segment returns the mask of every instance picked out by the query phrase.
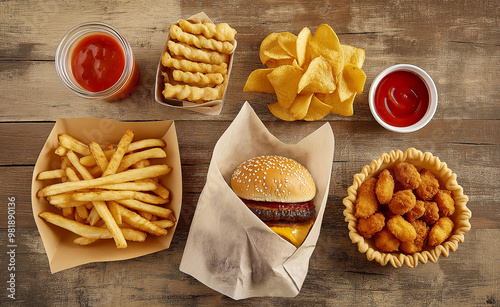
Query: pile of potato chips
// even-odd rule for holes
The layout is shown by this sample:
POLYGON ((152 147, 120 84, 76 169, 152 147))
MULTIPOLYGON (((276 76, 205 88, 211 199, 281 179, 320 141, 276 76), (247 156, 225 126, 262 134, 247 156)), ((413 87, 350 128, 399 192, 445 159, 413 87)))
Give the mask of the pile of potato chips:
POLYGON ((361 68, 365 58, 365 50, 347 45, 341 45, 337 36, 331 27, 325 24, 320 24, 313 36, 309 28, 305 27, 297 36, 289 32, 273 33, 267 36, 262 42, 260 48, 260 61, 269 68, 254 70, 248 78, 244 88, 245 92, 260 92, 276 94, 278 102, 267 105, 272 114, 278 118, 288 121, 303 120, 309 121, 320 120, 330 113, 349 116, 353 114, 353 102, 356 94, 362 94, 366 76, 361 68))

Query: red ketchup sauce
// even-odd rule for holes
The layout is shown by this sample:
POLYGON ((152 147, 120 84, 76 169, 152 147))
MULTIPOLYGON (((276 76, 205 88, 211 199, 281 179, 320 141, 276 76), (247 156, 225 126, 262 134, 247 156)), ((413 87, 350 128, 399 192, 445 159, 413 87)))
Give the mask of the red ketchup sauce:
POLYGON ((398 127, 404 127, 413 125, 423 118, 428 108, 429 102, 429 94, 425 83, 414 73, 407 71, 395 71, 384 77, 379 84, 375 93, 375 107, 378 114, 383 121, 390 125, 398 127))
POLYGON ((85 89, 91 92, 99 92, 107 89, 114 85, 119 79, 124 71, 125 61, 125 55, 123 50, 117 41, 111 36, 103 34, 94 34, 85 37, 79 41, 72 53, 71 65, 73 74, 77 82, 85 89))

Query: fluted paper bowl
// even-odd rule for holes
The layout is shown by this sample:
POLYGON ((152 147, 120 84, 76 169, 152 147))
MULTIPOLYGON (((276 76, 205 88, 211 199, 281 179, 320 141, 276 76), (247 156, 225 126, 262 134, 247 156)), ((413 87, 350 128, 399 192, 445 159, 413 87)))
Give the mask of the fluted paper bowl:
POLYGON ((384 266, 389 263, 395 267, 400 267, 404 264, 412 268, 417 266, 419 262, 424 264, 429 261, 436 262, 440 256, 448 257, 449 254, 457 249, 459 243, 463 243, 465 234, 470 230, 471 226, 469 221, 471 217, 471 212, 467 207, 468 196, 464 195, 462 187, 457 183, 456 176, 447 166, 446 162, 441 162, 439 158, 434 156, 428 152, 424 153, 413 148, 409 148, 404 153, 400 150, 383 153, 379 158, 364 166, 361 172, 355 175, 353 183, 348 189, 348 196, 344 198, 343 202, 346 208, 344 211, 345 221, 348 222, 349 236, 352 242, 358 245, 358 249, 361 253, 365 253, 368 260, 372 261, 374 260, 384 266), (357 217, 354 215, 355 211, 355 203, 359 186, 368 178, 375 177, 385 169, 390 169, 396 164, 403 161, 414 164, 418 170, 425 168, 432 172, 439 181, 441 189, 446 189, 451 191, 455 204, 455 213, 450 217, 454 223, 454 228, 451 236, 441 244, 434 247, 430 246, 426 246, 423 251, 412 254, 406 254, 402 252, 382 252, 378 250, 374 243, 373 239, 367 239, 360 235, 357 230, 357 217))

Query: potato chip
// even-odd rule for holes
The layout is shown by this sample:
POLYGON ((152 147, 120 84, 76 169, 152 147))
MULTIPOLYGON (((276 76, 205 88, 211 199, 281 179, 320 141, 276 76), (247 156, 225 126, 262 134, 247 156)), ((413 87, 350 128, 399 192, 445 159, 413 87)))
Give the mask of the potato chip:
POLYGON ((343 56, 345 64, 346 63, 350 63, 360 68, 361 68, 364 62, 365 58, 365 50, 361 48, 357 48, 349 45, 342 45, 340 46, 343 56))
POLYGON ((299 66, 297 61, 295 58, 292 63, 292 67, 293 66, 298 69, 304 72, 305 70, 301 67, 299 66))
POLYGON ((288 109, 284 108, 277 102, 276 103, 270 104, 269 103, 268 108, 273 115, 278 118, 287 121, 293 121, 297 120, 288 112, 288 109))
POLYGON ((310 104, 309 109, 305 117, 304 116, 304 120, 308 121, 312 121, 319 120, 323 118, 330 113, 330 111, 332 107, 320 101, 317 97, 313 96, 310 104))
POLYGON ((288 113, 292 115, 295 119, 299 120, 304 118, 307 114, 312 97, 315 94, 311 93, 307 93, 309 94, 301 94, 297 95, 293 103, 289 109, 288 108, 288 113))
POLYGON ((353 91, 354 91, 359 94, 361 94, 363 90, 364 85, 366 78, 366 74, 358 67, 352 64, 346 64, 342 73, 343 77, 346 82, 348 87, 353 91))
POLYGON ((344 71, 341 71, 343 72, 339 74, 337 79, 338 81, 337 85, 338 93, 340 101, 342 101, 346 100, 350 97, 351 97, 353 93, 355 93, 348 84, 346 78, 345 80, 346 74, 345 76, 344 71))
POLYGON ((281 32, 278 38, 278 43, 281 47, 284 50, 293 58, 297 58, 296 44, 297 40, 297 36, 289 32, 281 32))
POLYGON ((309 45, 311 57, 314 59, 320 56, 324 57, 330 65, 332 69, 333 75, 336 76, 342 71, 344 65, 344 61, 343 56, 341 52, 331 49, 326 48, 320 44, 312 43, 309 45))
POLYGON ((328 24, 320 24, 313 35, 308 27, 304 27, 297 36, 289 32, 273 33, 267 36, 261 44, 260 55, 262 63, 270 69, 274 68, 268 75, 265 70, 253 73, 249 75, 244 91, 271 92, 270 86, 276 94, 278 102, 268 105, 269 109, 274 116, 287 121, 302 120, 318 120, 331 113, 347 116, 353 115, 353 102, 356 95, 362 93, 366 79, 366 75, 361 68, 365 59, 365 49, 341 44, 334 30, 328 24), (269 81, 262 80, 266 75, 269 81))
POLYGON ((265 50, 263 52, 265 59, 267 56, 268 60, 267 59, 266 63, 271 60, 293 60, 292 56, 289 55, 288 52, 283 49, 278 43, 278 41, 276 41, 276 43, 271 49, 265 50))
POLYGON ((336 34, 332 28, 328 25, 326 24, 323 24, 319 25, 315 32, 313 37, 312 37, 311 41, 319 43, 325 47, 325 48, 337 51, 340 51, 340 42, 336 34))
POLYGON ((326 59, 320 56, 313 59, 309 65, 306 71, 302 76, 298 85, 297 93, 332 93, 336 87, 332 70, 331 66, 326 59))
POLYGON ((333 113, 346 116, 352 116, 353 114, 353 104, 356 93, 352 93, 354 94, 349 98, 347 100, 341 101, 338 103, 332 106, 331 113, 333 113))
POLYGON ((243 89, 244 92, 259 92, 275 94, 275 90, 267 77, 274 69, 269 68, 267 69, 258 69, 253 71, 249 76, 247 80, 243 89))
POLYGON ((278 45, 278 41, 279 33, 272 33, 266 37, 261 43, 260 47, 259 52, 260 59, 262 64, 265 65, 268 60, 270 59, 269 55, 264 52, 271 49, 275 46, 278 45))
POLYGON ((277 98, 279 103, 283 108, 288 109, 293 102, 297 94, 297 90, 299 82, 303 74, 301 70, 295 67, 290 65, 277 67, 267 76, 273 87, 276 93, 277 98))
POLYGON ((300 67, 304 67, 306 63, 308 60, 307 54, 308 50, 309 42, 312 36, 309 28, 306 27, 302 29, 297 38, 296 46, 297 60, 298 63, 300 67))
POLYGON ((329 111, 332 113, 338 114, 340 115, 349 116, 353 115, 353 101, 356 94, 354 93, 353 92, 352 96, 347 99, 343 101, 340 100, 339 94, 337 90, 333 92, 335 93, 324 95, 324 97, 320 97, 318 96, 319 99, 326 104, 330 105, 333 108, 329 111))
POLYGON ((272 59, 267 60, 266 65, 269 68, 274 68, 285 65, 292 65, 295 60, 296 59, 291 58, 283 59, 274 59, 270 58, 272 59))

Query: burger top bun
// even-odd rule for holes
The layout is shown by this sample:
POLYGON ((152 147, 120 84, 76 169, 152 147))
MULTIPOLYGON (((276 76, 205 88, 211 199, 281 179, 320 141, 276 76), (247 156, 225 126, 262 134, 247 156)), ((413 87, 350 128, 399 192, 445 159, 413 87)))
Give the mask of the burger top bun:
POLYGON ((256 157, 248 160, 239 165, 232 175, 231 182, 232 189, 240 198, 257 201, 293 203, 309 201, 314 198, 316 191, 315 185, 312 177, 306 168, 296 161, 285 157, 269 155, 256 157))

